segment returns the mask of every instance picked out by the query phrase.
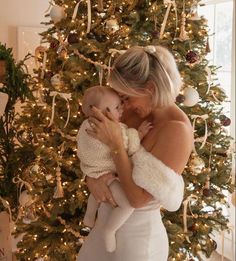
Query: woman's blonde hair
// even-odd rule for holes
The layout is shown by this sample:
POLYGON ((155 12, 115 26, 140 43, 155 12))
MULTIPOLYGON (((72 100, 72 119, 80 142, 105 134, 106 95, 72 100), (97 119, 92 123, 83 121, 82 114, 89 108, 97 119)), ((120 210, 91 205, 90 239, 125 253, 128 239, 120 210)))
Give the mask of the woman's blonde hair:
POLYGON ((144 89, 148 82, 152 82, 154 85, 153 102, 153 106, 166 106, 174 103, 182 84, 182 81, 173 55, 165 48, 161 46, 148 46, 144 47, 136 46, 130 48, 116 59, 110 73, 108 81, 111 87, 116 91, 125 95, 139 97, 143 95, 137 90, 144 89))
POLYGON ((105 95, 118 95, 114 90, 108 87, 102 86, 94 86, 85 90, 84 95, 82 101, 82 110, 86 117, 90 116, 91 112, 91 105, 97 107, 98 109, 105 95))

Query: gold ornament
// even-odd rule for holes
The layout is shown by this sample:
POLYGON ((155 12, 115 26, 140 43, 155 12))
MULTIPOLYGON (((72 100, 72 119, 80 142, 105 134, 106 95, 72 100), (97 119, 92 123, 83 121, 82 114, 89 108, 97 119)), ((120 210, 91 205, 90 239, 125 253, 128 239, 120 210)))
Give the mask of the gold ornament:
POLYGON ((55 74, 51 79, 50 81, 52 86, 56 89, 60 89, 62 87, 63 83, 62 79, 61 78, 60 74, 55 74))
POLYGON ((183 41, 185 41, 189 39, 188 35, 185 28, 186 20, 186 15, 184 11, 183 11, 181 15, 181 23, 180 34, 178 40, 183 41))
POLYGON ((198 155, 194 154, 194 156, 190 159, 189 164, 189 169, 195 174, 200 174, 205 166, 205 163, 198 155))
POLYGON ((34 201, 32 197, 28 192, 29 191, 25 190, 20 194, 19 199, 19 203, 21 207, 28 207, 34 203, 34 201))
POLYGON ((63 188, 61 182, 61 168, 58 166, 56 169, 56 175, 57 185, 54 193, 53 198, 60 198, 64 197, 64 193, 63 188))
POLYGON ((112 17, 105 22, 105 26, 106 30, 110 33, 115 33, 118 29, 119 31, 119 26, 118 22, 115 17, 116 16, 110 16, 112 17))

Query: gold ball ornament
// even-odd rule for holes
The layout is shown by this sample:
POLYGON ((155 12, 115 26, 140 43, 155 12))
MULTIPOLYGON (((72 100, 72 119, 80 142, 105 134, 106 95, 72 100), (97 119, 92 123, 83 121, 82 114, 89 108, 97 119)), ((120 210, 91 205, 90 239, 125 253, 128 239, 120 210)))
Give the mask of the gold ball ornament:
POLYGON ((189 164, 189 168, 192 172, 196 174, 200 174, 204 168, 205 166, 205 162, 197 155, 195 155, 190 159, 189 164))
POLYGON ((29 206, 34 202, 31 195, 29 194, 27 190, 26 190, 22 192, 19 197, 19 202, 22 207, 27 207, 29 206))
POLYGON ((110 19, 106 20, 105 25, 106 30, 110 33, 115 33, 120 28, 118 22, 114 16, 113 15, 110 19))
POLYGON ((231 202, 234 206, 235 208, 236 204, 236 191, 234 191, 231 196, 231 202))
POLYGON ((37 173, 39 172, 40 168, 38 164, 34 164, 36 165, 33 165, 30 169, 32 172, 37 173))
POLYGON ((60 74, 55 74, 51 79, 50 81, 53 87, 57 89, 57 88, 61 88, 63 84, 63 82, 62 82, 60 74))

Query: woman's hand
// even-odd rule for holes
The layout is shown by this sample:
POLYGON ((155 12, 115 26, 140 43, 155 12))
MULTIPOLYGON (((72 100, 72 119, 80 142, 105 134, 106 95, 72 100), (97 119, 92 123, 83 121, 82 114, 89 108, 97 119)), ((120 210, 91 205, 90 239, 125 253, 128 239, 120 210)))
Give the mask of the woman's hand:
POLYGON ((86 179, 87 185, 89 189, 90 193, 91 192, 95 199, 98 203, 103 202, 108 202, 114 207, 118 206, 117 205, 109 188, 107 184, 115 177, 113 173, 107 173, 109 174, 105 174, 96 179, 87 176, 86 179))
POLYGON ((111 112, 107 111, 106 115, 105 115, 98 109, 94 107, 91 108, 93 115, 89 118, 89 122, 92 129, 90 130, 88 129, 86 130, 88 134, 97 139, 108 146, 111 150, 117 149, 121 146, 123 146, 123 142, 121 130, 119 123, 113 116, 111 112))

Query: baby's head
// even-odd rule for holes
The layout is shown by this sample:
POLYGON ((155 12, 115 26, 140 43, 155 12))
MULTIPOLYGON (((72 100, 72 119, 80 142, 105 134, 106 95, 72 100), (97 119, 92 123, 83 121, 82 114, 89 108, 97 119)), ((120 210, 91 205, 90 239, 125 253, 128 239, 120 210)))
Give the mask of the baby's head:
POLYGON ((82 101, 82 110, 84 114, 88 117, 91 115, 91 106, 94 106, 99 109, 104 113, 107 109, 108 108, 115 118, 115 119, 119 121, 122 115, 123 110, 122 108, 122 104, 120 98, 116 92, 110 88, 109 87, 101 86, 95 86, 88 88, 85 92, 82 101))

